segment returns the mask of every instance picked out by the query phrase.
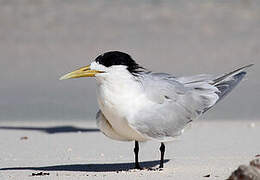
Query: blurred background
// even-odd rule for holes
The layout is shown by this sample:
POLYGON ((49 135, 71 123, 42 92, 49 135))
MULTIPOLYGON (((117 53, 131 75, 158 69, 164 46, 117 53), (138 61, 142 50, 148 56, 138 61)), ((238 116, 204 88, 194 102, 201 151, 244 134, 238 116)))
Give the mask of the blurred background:
POLYGON ((58 81, 60 76, 77 68, 89 64, 99 54, 111 50, 118 50, 127 52, 139 63, 149 69, 157 72, 164 71, 178 76, 204 73, 221 74, 250 63, 255 63, 254 67, 250 69, 248 76, 227 98, 205 115, 202 119, 230 119, 239 120, 258 119, 260 115, 260 85, 259 80, 260 72, 259 68, 260 52, 260 1, 254 0, 199 0, 195 1, 183 0, 110 0, 0 0, 0 120, 20 121, 25 120, 94 120, 98 109, 95 92, 95 80, 84 78, 76 80, 58 81))

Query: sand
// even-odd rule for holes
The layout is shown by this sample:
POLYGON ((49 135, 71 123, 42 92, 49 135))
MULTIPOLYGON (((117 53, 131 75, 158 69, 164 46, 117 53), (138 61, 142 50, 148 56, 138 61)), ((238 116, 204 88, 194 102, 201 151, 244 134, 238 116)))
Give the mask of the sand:
POLYGON ((227 179, 234 170, 241 164, 246 164, 260 153, 260 145, 259 141, 260 133, 260 122, 243 120, 233 121, 216 120, 214 121, 198 121, 192 124, 191 128, 188 128, 184 134, 176 139, 176 141, 166 144, 166 157, 165 168, 161 171, 157 170, 159 155, 159 143, 155 142, 142 143, 140 146, 140 158, 143 167, 150 168, 154 170, 133 170, 133 142, 120 142, 111 140, 106 137, 100 132, 96 128, 95 122, 86 121, 68 122, 53 121, 21 122, 10 122, 0 121, 0 180, 15 179, 13 180, 40 179, 68 179, 72 180, 89 179, 150 179, 183 179, 187 180, 216 179, 227 179))

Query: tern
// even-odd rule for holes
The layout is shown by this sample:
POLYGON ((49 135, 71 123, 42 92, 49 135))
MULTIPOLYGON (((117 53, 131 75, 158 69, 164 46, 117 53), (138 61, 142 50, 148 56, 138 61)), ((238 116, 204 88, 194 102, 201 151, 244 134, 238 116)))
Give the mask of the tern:
POLYGON ((97 81, 97 100, 100 109, 96 116, 97 124, 103 134, 112 139, 122 141, 135 141, 134 151, 135 157, 135 168, 141 169, 138 158, 139 146, 139 142, 154 140, 160 143, 160 148, 161 156, 159 169, 164 167, 165 142, 171 141, 183 133, 186 126, 206 112, 233 90, 241 80, 245 77, 247 69, 254 64, 247 65, 231 72, 217 76, 213 75, 203 74, 185 77, 176 77, 170 74, 164 73, 156 73, 149 71, 138 64, 131 56, 126 53, 118 51, 109 51, 99 56, 89 65, 76 70, 61 77, 60 80, 84 77, 94 77, 97 81))

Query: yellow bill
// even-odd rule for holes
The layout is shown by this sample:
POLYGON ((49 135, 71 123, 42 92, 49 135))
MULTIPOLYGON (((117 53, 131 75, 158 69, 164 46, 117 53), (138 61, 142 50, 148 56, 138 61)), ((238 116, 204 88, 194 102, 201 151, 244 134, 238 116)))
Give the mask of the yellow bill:
POLYGON ((94 77, 96 74, 101 73, 102 73, 102 71, 92 70, 90 69, 90 65, 83 67, 79 69, 69 73, 61 77, 60 80, 70 79, 74 78, 87 77, 94 77))

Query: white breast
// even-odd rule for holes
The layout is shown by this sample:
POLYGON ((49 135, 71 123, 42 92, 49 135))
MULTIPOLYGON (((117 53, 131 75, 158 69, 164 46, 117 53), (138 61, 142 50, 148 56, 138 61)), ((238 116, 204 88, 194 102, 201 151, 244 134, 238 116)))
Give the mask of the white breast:
POLYGON ((111 73, 104 74, 97 77, 98 83, 98 91, 97 89, 98 103, 100 108, 106 118, 112 126, 115 131, 120 135, 125 138, 129 140, 133 140, 144 141, 148 139, 148 138, 144 136, 137 131, 129 125, 131 119, 139 110, 145 104, 141 102, 146 100, 146 98, 142 90, 141 84, 133 79, 135 78, 125 70, 119 71, 118 70, 111 73))

